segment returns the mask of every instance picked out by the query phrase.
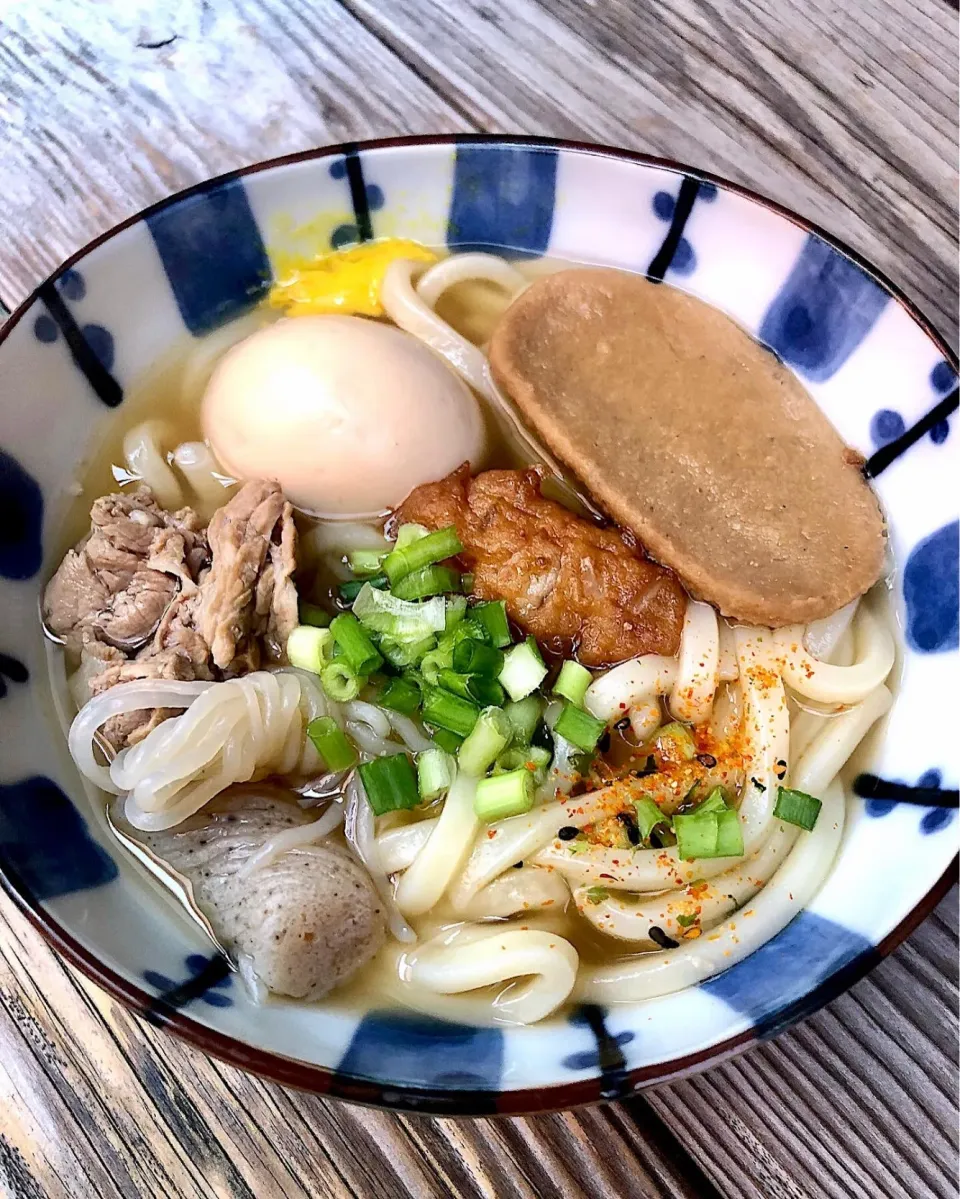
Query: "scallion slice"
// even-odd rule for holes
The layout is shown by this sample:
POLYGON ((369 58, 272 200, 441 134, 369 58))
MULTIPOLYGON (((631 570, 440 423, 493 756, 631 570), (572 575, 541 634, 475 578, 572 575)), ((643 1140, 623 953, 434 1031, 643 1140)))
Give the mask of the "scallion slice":
POLYGON ((334 637, 329 628, 321 628, 309 625, 299 625, 293 630, 288 638, 286 649, 287 657, 291 665, 319 675, 333 657, 334 637))
POLYGON ((774 810, 774 817, 795 825, 808 832, 814 828, 822 808, 822 801, 803 792, 779 786, 777 799, 774 810))
POLYGON ((506 698, 504 689, 496 679, 485 677, 481 675, 469 675, 468 691, 471 698, 484 707, 489 706, 502 707, 506 698))
POLYGON ((324 607, 301 600, 298 605, 299 624, 321 628, 326 628, 330 623, 331 615, 324 607))
POLYGON ((508 719, 499 707, 487 707, 481 712, 472 729, 459 750, 458 761, 460 768, 466 773, 478 778, 483 775, 509 743, 512 733, 512 727, 508 719))
POLYGON ((417 641, 398 641, 394 638, 384 635, 379 640, 379 650, 388 663, 400 669, 417 665, 427 653, 436 648, 436 638, 434 634, 417 641))
POLYGON ((380 572, 382 560, 386 555, 386 550, 381 551, 365 549, 358 549, 350 552, 347 556, 347 560, 350 570, 359 577, 375 576, 380 572))
POLYGON ((542 715, 543 704, 539 697, 531 695, 520 700, 507 703, 504 710, 513 727, 513 743, 520 746, 529 745, 542 715))
POLYGON ((378 701, 381 706, 405 715, 412 715, 419 709, 421 701, 421 691, 407 679, 400 677, 390 679, 379 695, 378 701))
POLYGON ((455 556, 463 550, 463 546, 453 525, 443 529, 432 532, 394 550, 383 560, 383 568, 392 586, 396 585, 400 580, 422 568, 455 556))
POLYGON ((355 673, 360 676, 367 676, 383 664, 383 658, 374 645, 367 632, 353 613, 343 612, 333 619, 330 626, 330 630, 345 659, 355 673))
POLYGON ((504 663, 504 655, 501 650, 471 639, 463 639, 454 647, 452 663, 455 671, 466 674, 476 674, 493 679, 498 679, 504 663))
POLYGON ((498 757, 494 765, 494 774, 500 774, 523 768, 532 773, 536 783, 542 782, 552 756, 549 751, 535 746, 520 746, 514 745, 504 750, 498 757))
POLYGON ((671 823, 670 818, 664 814, 655 801, 648 797, 642 797, 634 800, 634 805, 638 829, 642 840, 648 841, 653 830, 658 825, 671 823))
POLYGON ((452 649, 439 646, 435 649, 427 652, 420 661, 419 668, 426 683, 432 686, 438 685, 440 681, 440 675, 444 671, 452 669, 452 649))
POLYGON ((413 522, 402 524, 398 529, 395 543, 392 549, 397 550, 403 549, 427 535, 429 531, 425 526, 413 522))
POLYGON ((467 608, 467 600, 464 594, 447 595, 445 614, 445 632, 449 632, 462 622, 465 616, 467 608))
POLYGON ((456 761, 452 755, 440 748, 435 747, 418 754, 417 763, 418 786, 421 800, 431 801, 450 788, 456 775, 456 761))
POLYGON ((307 734, 325 763, 327 769, 331 771, 344 771, 357 764, 358 758, 357 751, 333 719, 327 715, 313 719, 307 726, 307 734))
POLYGON ((378 575, 366 580, 355 579, 344 582, 338 586, 338 593, 342 601, 346 603, 353 603, 366 585, 379 590, 387 589, 388 581, 386 575, 378 575))
POLYGON ((717 813, 721 813, 727 810, 728 806, 724 792, 721 787, 718 786, 713 788, 707 796, 696 808, 694 814, 698 815, 705 814, 712 812, 717 813))
POLYGON ((323 667, 320 676, 323 689, 331 699, 337 702, 348 702, 358 697, 363 682, 350 667, 345 659, 340 658, 323 667))
POLYGON ((744 839, 739 814, 735 809, 727 808, 717 813, 718 834, 716 848, 717 857, 741 857, 744 852, 744 839))
POLYGON ((413 808, 419 805, 420 799, 416 775, 407 754, 399 753, 384 756, 358 766, 358 773, 371 806, 377 816, 396 810, 413 808))
POLYGON ((436 746, 453 755, 457 753, 464 738, 446 729, 440 728, 436 728, 432 733, 432 738, 436 746))
POLYGON ((424 694, 422 718, 426 723, 449 731, 465 738, 472 730, 480 714, 480 708, 476 703, 439 688, 427 687, 424 694))
POLYGON ((516 770, 482 779, 478 782, 474 803, 474 811, 479 820, 489 823, 528 812, 533 808, 535 789, 533 774, 524 767, 516 770))
POLYGON ((686 760, 691 760, 696 756, 697 750, 695 741, 689 729, 684 724, 674 721, 661 727, 656 735, 656 741, 658 748, 669 756, 686 760))
POLYGON ((552 688, 554 694, 559 695, 578 707, 583 707, 584 697, 587 689, 593 680, 590 671, 578 663, 572 660, 568 660, 563 663, 559 674, 552 688))
POLYGON ((470 688, 470 677, 450 669, 443 668, 439 670, 435 681, 438 686, 453 694, 469 700, 475 699, 470 688))
POLYGON ((510 645, 512 641, 506 610, 505 602, 501 600, 481 603, 474 606, 471 610, 471 617, 481 623, 486 631, 490 643, 493 647, 501 649, 510 645))
POLYGON ((404 600, 413 600, 460 591, 460 577, 458 573, 447 567, 436 565, 431 565, 408 574, 391 585, 392 593, 398 598, 404 600))
POLYGON ((413 602, 401 600, 389 593, 377 590, 368 583, 363 585, 354 603, 353 613, 367 629, 391 636, 397 640, 413 642, 443 631, 445 623, 445 605, 442 597, 435 597, 424 602, 413 602))
POLYGON ((673 820, 673 827, 676 835, 678 856, 682 860, 690 860, 717 857, 718 819, 716 812, 709 812, 704 814, 696 813, 684 815, 678 813, 673 820))
POLYGON ((536 690, 547 674, 547 668, 532 637, 528 637, 525 641, 512 647, 505 655, 504 664, 499 676, 499 680, 512 700, 516 701, 522 699, 536 690))
POLYGON ((583 751, 592 752, 606 729, 606 722, 596 718, 580 708, 566 701, 554 725, 554 733, 583 751))

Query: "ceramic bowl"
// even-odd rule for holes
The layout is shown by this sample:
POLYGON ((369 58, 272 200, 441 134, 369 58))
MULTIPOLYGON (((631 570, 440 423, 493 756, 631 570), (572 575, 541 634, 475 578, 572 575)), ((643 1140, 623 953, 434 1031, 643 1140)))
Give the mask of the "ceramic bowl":
POLYGON ((950 717, 958 654, 958 538, 954 412, 957 406, 957 361, 923 318, 877 271, 800 218, 739 187, 682 166, 613 150, 536 140, 469 137, 408 139, 322 149, 259 165, 185 191, 128 220, 68 260, 8 321, 0 334, 0 863, 7 893, 62 955, 144 1018, 231 1062, 287 1084, 385 1106, 450 1113, 525 1112, 610 1098, 714 1062, 815 1010, 865 972, 909 933, 945 891, 957 847, 956 791, 960 752, 950 717), (848 443, 862 453, 888 517, 896 572, 894 601, 903 634, 899 689, 893 710, 865 750, 838 861, 810 907, 756 953, 708 982, 662 999, 604 1010, 593 1006, 530 1028, 473 1028, 388 1010, 360 1014, 336 1007, 273 1003, 257 1008, 196 928, 155 896, 111 839, 69 758, 53 712, 37 605, 41 585, 56 564, 59 524, 81 456, 103 435, 134 381, 185 338, 202 338, 255 306, 272 280, 274 231, 307 222, 321 246, 396 234, 436 245, 596 262, 660 277, 723 309, 774 350, 797 374, 848 443))

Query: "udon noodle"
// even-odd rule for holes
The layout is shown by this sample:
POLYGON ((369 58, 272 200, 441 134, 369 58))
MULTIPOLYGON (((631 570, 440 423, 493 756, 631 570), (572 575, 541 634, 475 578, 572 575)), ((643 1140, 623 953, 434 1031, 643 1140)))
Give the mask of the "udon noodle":
MULTIPOLYGON (((355 749, 357 766, 394 755, 425 755, 435 745, 422 717, 383 706, 372 686, 350 701, 332 700, 315 672, 274 665, 218 682, 155 678, 119 683, 83 704, 69 732, 70 751, 86 777, 105 792, 122 796, 126 819, 135 829, 151 833, 174 828, 233 785, 280 777, 309 797, 310 780, 321 780, 319 818, 275 834, 244 862, 244 877, 269 868, 282 854, 330 840, 345 843, 364 868, 385 907, 392 940, 377 959, 384 990, 398 1002, 457 1019, 511 1023, 538 1021, 574 998, 605 1003, 635 1001, 671 993, 733 965, 785 926, 816 894, 838 851, 845 820, 844 767, 867 733, 888 709, 896 646, 870 597, 810 625, 773 629, 728 624, 708 603, 688 600, 677 655, 644 654, 592 675, 582 706, 616 736, 642 747, 669 721, 740 736, 737 762, 713 760, 711 781, 734 793, 744 852, 736 856, 684 861, 676 844, 618 848, 581 835, 604 820, 617 779, 606 776, 585 790, 578 786, 578 748, 554 731, 560 706, 555 700, 543 714, 550 751, 531 810, 486 823, 476 814, 477 777, 459 769, 444 793, 410 812, 376 816, 355 768, 333 770, 305 731, 312 721, 329 716, 355 749), (105 762, 102 729, 112 719, 153 707, 178 712, 105 762), (779 787, 821 797, 824 806, 811 832, 774 815, 779 787)), ((436 312, 440 298, 477 281, 498 288, 507 301, 528 286, 528 275, 497 255, 467 252, 428 266, 399 258, 386 269, 380 295, 387 318, 431 348, 503 416, 484 353, 436 312)), ((233 485, 205 441, 153 418, 130 427, 121 447, 128 477, 146 482, 161 506, 174 512, 190 503, 207 515, 223 503, 233 485)), ((299 562, 334 588, 353 579, 352 554, 384 554, 392 546, 378 526, 346 520, 303 523, 299 562)), ((675 807, 678 800, 653 779, 644 793, 675 807)))

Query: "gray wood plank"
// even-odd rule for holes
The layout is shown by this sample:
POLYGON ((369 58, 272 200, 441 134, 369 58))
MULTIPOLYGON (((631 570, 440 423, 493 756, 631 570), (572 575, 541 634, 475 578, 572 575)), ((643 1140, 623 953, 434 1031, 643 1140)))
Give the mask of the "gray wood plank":
MULTIPOLYGON (((683 159, 765 191, 850 241, 915 296, 949 334, 956 323, 956 13, 942 0, 811 0, 801 8, 767 0, 664 0, 657 4, 610 0, 513 0, 509 7, 464 0, 262 0, 86 4, 79 0, 19 0, 4 7, 0 27, 0 189, 0 297, 15 303, 70 251, 143 205, 213 173, 322 142, 403 132, 483 129, 595 139, 683 159)), ((21 1196, 485 1196, 598 1195, 776 1197, 953 1195, 956 1158, 956 896, 952 897, 886 964, 807 1024, 703 1076, 664 1087, 636 1101, 580 1113, 505 1121, 426 1120, 366 1111, 277 1088, 213 1061, 146 1026, 59 962, 7 903, 0 904, 0 1193, 21 1196)))

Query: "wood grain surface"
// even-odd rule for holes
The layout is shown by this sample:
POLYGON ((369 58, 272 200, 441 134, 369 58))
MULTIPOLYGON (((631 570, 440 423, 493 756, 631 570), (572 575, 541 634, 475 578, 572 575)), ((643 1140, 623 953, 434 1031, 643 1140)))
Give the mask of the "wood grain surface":
MULTIPOLYGON (((740 180, 809 216, 871 258, 908 292, 951 340, 956 333, 957 13, 946 0, 660 0, 487 0, 153 0, 6 0, 0 17, 0 301, 14 306, 67 254, 140 207, 201 178, 260 159, 331 141, 402 133, 483 130, 569 136, 664 154, 740 180)), ((642 1197, 785 1199, 946 1199, 957 1194, 957 893, 872 975, 805 1024, 707 1073, 627 1102, 570 1114, 498 1121, 402 1117, 333 1103, 268 1084, 216 1062, 145 1025, 60 961, 8 902, 0 902, 0 1194, 26 1199, 330 1196, 642 1197)))

